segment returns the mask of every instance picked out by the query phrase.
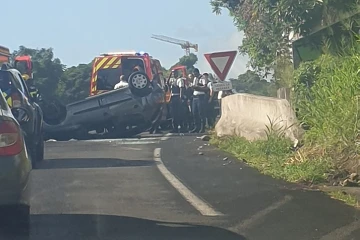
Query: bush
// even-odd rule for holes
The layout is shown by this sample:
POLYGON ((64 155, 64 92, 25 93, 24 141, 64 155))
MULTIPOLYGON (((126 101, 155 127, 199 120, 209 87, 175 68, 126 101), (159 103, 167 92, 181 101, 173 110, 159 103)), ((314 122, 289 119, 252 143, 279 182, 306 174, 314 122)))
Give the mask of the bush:
MULTIPOLYGON (((358 97, 360 93, 359 82, 360 84, 360 57, 355 55, 351 56, 339 57, 325 55, 313 63, 312 69, 316 69, 313 75, 314 79, 311 79, 312 87, 307 87, 302 79, 303 75, 297 74, 298 78, 296 79, 297 85, 298 97, 296 103, 299 112, 300 120, 308 124, 312 127, 305 135, 307 142, 311 144, 318 144, 324 147, 338 145, 347 145, 355 142, 358 135, 358 126, 359 104, 358 97)), ((299 72, 305 69, 300 67, 299 72)), ((310 68, 305 68, 306 71, 310 68)))
POLYGON ((329 158, 333 160, 334 164, 339 166, 339 164, 352 159, 356 156, 357 148, 355 144, 359 136, 359 111, 360 105, 359 101, 360 91, 360 57, 354 50, 352 55, 334 56, 327 54, 322 56, 316 61, 304 63, 295 71, 295 90, 296 92, 295 105, 298 111, 298 116, 300 121, 310 126, 310 129, 305 133, 304 138, 307 151, 312 154, 306 154, 306 157, 315 158, 329 158))

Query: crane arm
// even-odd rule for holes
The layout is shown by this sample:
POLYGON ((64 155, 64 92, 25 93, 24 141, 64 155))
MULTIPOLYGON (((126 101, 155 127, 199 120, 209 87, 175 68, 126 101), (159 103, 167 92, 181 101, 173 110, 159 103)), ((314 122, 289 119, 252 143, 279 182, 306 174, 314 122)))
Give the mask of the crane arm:
POLYGON ((186 45, 187 43, 186 41, 173 38, 164 36, 162 35, 152 35, 152 38, 162 41, 163 41, 179 45, 186 45))

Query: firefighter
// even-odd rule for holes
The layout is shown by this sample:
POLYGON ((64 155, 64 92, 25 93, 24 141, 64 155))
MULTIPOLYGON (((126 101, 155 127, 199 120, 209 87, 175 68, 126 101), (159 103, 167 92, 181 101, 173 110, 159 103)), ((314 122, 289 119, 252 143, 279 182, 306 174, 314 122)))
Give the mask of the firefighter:
POLYGON ((180 126, 180 131, 183 131, 183 104, 182 104, 185 85, 183 79, 178 77, 178 75, 176 71, 173 72, 174 77, 171 82, 170 85, 171 95, 170 104, 173 127, 172 133, 177 133, 179 132, 179 128, 180 126))
POLYGON ((40 91, 35 87, 34 83, 34 79, 30 78, 28 78, 23 80, 27 81, 26 82, 31 98, 36 102, 41 100, 40 91))

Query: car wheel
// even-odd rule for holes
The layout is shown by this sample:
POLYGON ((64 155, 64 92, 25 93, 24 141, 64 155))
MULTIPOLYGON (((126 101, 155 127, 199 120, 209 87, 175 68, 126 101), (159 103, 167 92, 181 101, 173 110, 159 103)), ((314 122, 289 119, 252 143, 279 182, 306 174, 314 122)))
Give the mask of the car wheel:
POLYGON ((142 97, 149 95, 151 92, 151 85, 150 81, 148 77, 145 73, 139 72, 135 72, 130 75, 128 80, 129 86, 130 89, 133 94, 137 96, 142 97))
POLYGON ((0 209, 0 225, 3 232, 11 234, 22 235, 27 235, 29 234, 30 226, 30 207, 25 205, 14 205, 10 206, 2 206, 0 209))

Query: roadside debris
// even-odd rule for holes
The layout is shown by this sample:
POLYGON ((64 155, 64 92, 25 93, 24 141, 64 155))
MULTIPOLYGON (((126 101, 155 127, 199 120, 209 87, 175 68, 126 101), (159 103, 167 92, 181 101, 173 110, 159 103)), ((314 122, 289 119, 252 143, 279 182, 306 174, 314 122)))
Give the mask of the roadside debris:
POLYGON ((232 163, 231 159, 229 162, 223 164, 223 166, 224 166, 228 165, 232 163))
POLYGON ((205 135, 200 138, 202 141, 208 141, 212 138, 208 135, 205 135))

